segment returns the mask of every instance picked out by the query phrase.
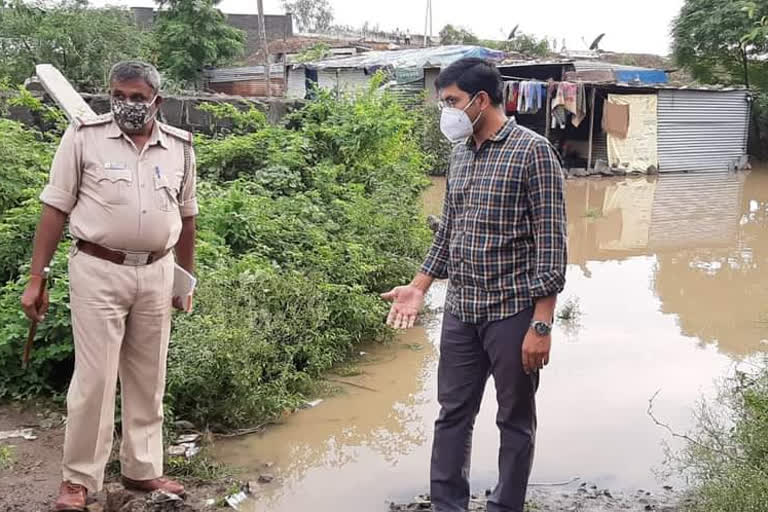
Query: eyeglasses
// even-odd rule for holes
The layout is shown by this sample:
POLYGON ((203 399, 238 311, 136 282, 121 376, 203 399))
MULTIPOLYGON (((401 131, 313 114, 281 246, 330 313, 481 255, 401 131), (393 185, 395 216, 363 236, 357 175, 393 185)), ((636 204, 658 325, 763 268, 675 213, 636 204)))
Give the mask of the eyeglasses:
MULTIPOLYGON (((444 100, 439 100, 437 104, 439 109, 441 110, 445 108, 457 108, 457 104, 462 100, 454 97, 450 97, 444 100)), ((471 96, 464 108, 467 108, 474 100, 478 96, 476 95, 471 96)))
POLYGON ((457 103, 458 103, 458 99, 452 98, 450 98, 446 100, 440 100, 437 104, 439 109, 441 110, 447 107, 448 108, 455 108, 457 103))

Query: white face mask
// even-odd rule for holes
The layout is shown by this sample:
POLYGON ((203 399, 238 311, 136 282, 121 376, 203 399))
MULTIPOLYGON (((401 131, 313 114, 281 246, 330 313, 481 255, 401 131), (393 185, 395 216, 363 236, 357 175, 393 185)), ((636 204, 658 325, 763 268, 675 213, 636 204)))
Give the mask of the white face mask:
POLYGON ((444 107, 441 114, 440 127, 443 134, 451 143, 457 143, 471 136, 474 131, 474 126, 481 117, 482 111, 472 122, 466 112, 466 109, 469 108, 478 96, 474 96, 464 109, 460 109, 451 107, 444 107))

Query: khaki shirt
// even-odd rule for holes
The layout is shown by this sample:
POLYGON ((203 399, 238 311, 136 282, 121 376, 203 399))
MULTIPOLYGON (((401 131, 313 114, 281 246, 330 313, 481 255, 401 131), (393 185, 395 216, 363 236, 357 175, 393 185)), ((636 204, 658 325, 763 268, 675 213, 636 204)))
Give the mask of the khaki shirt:
POLYGON ((46 204, 69 214, 70 233, 75 238, 118 250, 135 251, 159 251, 172 248, 177 242, 181 231, 182 217, 197 216, 195 156, 190 146, 188 175, 184 183, 184 144, 191 144, 191 133, 155 121, 151 135, 141 152, 112 119, 111 113, 95 119, 84 121, 79 128, 70 126, 63 136, 53 161, 49 183, 42 192, 40 199, 46 204))

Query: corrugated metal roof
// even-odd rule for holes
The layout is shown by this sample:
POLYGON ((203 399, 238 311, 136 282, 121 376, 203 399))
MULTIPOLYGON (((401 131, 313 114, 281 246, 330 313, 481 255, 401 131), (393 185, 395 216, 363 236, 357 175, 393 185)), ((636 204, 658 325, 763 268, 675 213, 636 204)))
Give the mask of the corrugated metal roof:
POLYGON ((617 87, 631 89, 644 89, 669 90, 719 92, 725 93, 729 92, 740 91, 750 93, 745 87, 736 87, 697 85, 662 84, 640 85, 625 83, 617 83, 615 84, 596 84, 599 85, 608 85, 611 87, 617 87))
POLYGON ((498 62, 504 58, 504 52, 477 46, 452 45, 427 48, 417 48, 388 51, 374 51, 351 57, 329 59, 296 65, 307 67, 311 69, 341 69, 345 68, 362 69, 381 67, 397 68, 402 67, 439 67, 446 66, 461 58, 470 57, 479 57, 498 62))
MULTIPOLYGON (((265 73, 265 66, 248 66, 250 67, 222 68, 206 71, 204 75, 209 83, 245 81, 263 78, 265 73)), ((283 78, 285 74, 285 66, 282 64, 270 64, 270 79, 283 78)))
POLYGON ((658 128, 659 167, 661 172, 700 171, 726 171, 746 154, 750 109, 746 91, 732 91, 727 94, 717 94, 711 91, 684 91, 664 90, 659 92, 658 117, 658 128))

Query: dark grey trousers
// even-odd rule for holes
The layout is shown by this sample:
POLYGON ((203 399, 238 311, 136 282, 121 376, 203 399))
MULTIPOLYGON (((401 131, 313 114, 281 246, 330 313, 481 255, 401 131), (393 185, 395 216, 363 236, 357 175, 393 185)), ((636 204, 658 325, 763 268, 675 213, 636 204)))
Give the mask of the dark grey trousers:
POLYGON ((538 371, 528 376, 523 371, 521 354, 523 341, 532 319, 533 307, 505 320, 468 325, 449 313, 445 312, 442 332, 438 373, 438 399, 441 409, 435 428, 431 467, 431 499, 434 512, 463 512, 467 510, 470 493, 469 478, 472 437, 474 422, 479 409, 488 376, 493 375, 497 392, 498 411, 496 421, 500 434, 500 447, 498 463, 499 480, 488 501, 488 512, 523 512, 526 492, 533 460, 536 425, 535 395, 539 381, 538 371))

